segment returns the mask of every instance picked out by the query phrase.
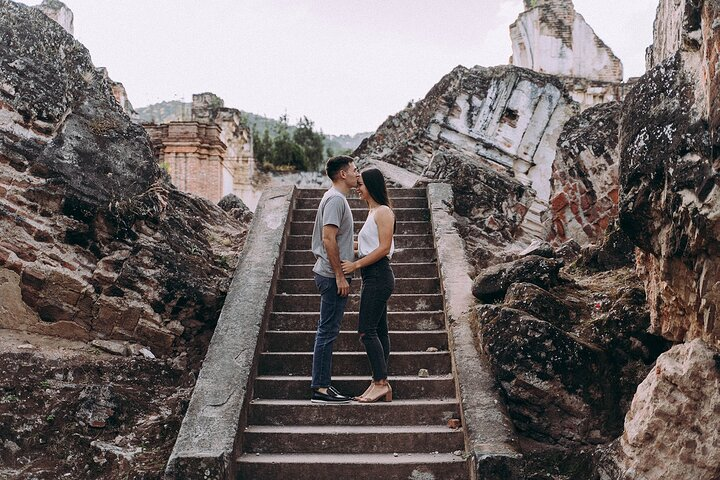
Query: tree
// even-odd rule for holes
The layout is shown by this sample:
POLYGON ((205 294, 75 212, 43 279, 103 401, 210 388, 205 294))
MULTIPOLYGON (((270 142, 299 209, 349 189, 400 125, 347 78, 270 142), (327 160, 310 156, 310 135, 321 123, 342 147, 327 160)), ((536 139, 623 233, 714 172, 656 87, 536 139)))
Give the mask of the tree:
POLYGON ((272 141, 270 138, 268 130, 265 129, 262 136, 259 135, 255 126, 253 128, 253 148, 256 161, 261 165, 266 162, 271 162, 272 146, 272 141))
POLYGON ((305 156, 307 165, 309 169, 318 170, 322 168, 324 158, 323 154, 324 142, 325 136, 320 132, 315 132, 313 128, 315 123, 304 115, 298 123, 295 131, 293 135, 293 141, 302 148, 305 156))
POLYGON ((287 115, 281 115, 279 122, 276 126, 276 134, 275 139, 272 143, 272 148, 271 163, 276 166, 281 166, 285 165, 290 166, 297 170, 308 170, 307 158, 302 147, 293 141, 290 135, 287 115))

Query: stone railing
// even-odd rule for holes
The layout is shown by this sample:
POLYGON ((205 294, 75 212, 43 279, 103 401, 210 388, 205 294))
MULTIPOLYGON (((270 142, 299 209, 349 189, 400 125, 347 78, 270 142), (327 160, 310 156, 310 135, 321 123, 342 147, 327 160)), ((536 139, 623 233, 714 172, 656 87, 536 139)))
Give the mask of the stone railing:
POLYGON ((201 478, 206 480, 235 479, 235 455, 241 448, 237 441, 243 413, 249 401, 248 391, 261 346, 259 342, 280 264, 279 260, 287 230, 294 192, 293 185, 267 189, 260 200, 236 271, 200 372, 184 419, 165 472, 165 479, 201 478))
POLYGON ((465 256, 464 243, 457 230, 451 213, 453 208, 453 194, 451 185, 442 183, 429 183, 427 192, 441 281, 445 302, 445 310, 449 334, 449 341, 461 402, 462 421, 466 438, 466 445, 472 458, 472 470, 474 474, 487 463, 495 464, 521 457, 512 424, 506 413, 487 359, 476 350, 471 323, 475 301, 471 291, 472 287, 471 268, 465 256))

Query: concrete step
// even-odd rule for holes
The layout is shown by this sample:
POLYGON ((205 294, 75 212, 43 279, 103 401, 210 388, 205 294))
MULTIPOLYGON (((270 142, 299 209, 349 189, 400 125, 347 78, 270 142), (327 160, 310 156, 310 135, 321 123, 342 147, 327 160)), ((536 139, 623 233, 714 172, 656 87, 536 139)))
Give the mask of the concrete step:
MULTIPOLYGON (((427 248, 396 248, 392 258, 392 262, 403 263, 422 263, 436 261, 436 253, 434 248, 425 247, 427 248)), ((286 250, 284 257, 284 263, 290 265, 314 264, 316 260, 311 250, 286 250)))
MULTIPOLYGON (((409 294, 413 293, 417 294, 421 293, 426 294, 440 294, 440 287, 439 278, 435 277, 425 278, 396 278, 394 294, 409 294)), ((315 282, 313 278, 306 278, 304 279, 281 279, 277 281, 277 285, 276 294, 314 294, 319 295, 315 282)))
MULTIPOLYGON (((428 208, 427 198, 423 196, 421 197, 404 197, 391 199, 392 208, 396 209, 405 208, 428 208)), ((315 210, 318 208, 320 201, 320 197, 316 198, 297 198, 295 206, 296 209, 311 209, 315 210)), ((368 208, 366 202, 358 198, 348 198, 348 202, 353 212, 368 208)))
MULTIPOLYGON (((451 361, 449 352, 391 352, 388 364, 389 376, 407 376, 416 375, 420 369, 426 369, 432 375, 450 374, 452 370, 451 361)), ((258 369, 259 375, 311 375, 313 352, 266 352, 261 354, 258 369)), ((334 372, 341 372, 345 375, 371 375, 370 363, 365 352, 336 352, 331 356, 334 372)))
POLYGON ((353 453, 357 452, 372 453, 427 453, 437 451, 451 452, 455 450, 464 450, 464 431, 451 429, 446 426, 330 426, 253 426, 245 428, 243 446, 246 453, 291 453, 353 453))
MULTIPOLYGON (((406 278, 411 278, 415 277, 420 278, 436 277, 438 274, 438 269, 436 263, 432 262, 424 263, 401 263, 391 262, 391 266, 395 277, 406 278)), ((313 265, 308 264, 306 265, 282 265, 280 279, 314 279, 314 274, 312 270, 313 265)), ((360 281, 359 272, 358 276, 353 283, 359 289, 360 281)))
MULTIPOLYGON (((443 300, 442 295, 418 294, 392 294, 388 302, 388 311, 434 311, 443 309, 443 300)), ((320 311, 320 298, 319 294, 280 294, 274 296, 273 307, 273 311, 278 312, 309 311, 320 311)), ((358 310, 360 302, 360 286, 358 281, 356 284, 355 293, 351 293, 347 303, 346 310, 351 311, 358 310)))
POLYGON ((313 404, 306 399, 300 400, 278 400, 258 399, 251 402, 249 407, 248 420, 249 425, 325 425, 329 424, 341 426, 378 425, 428 425, 445 426, 450 419, 460 418, 459 405, 455 398, 446 399, 421 400, 398 400, 366 404, 355 402, 343 405, 335 405, 313 404))
MULTIPOLYGON (((440 399, 456 396, 454 379, 451 374, 425 377, 409 376, 391 376, 389 380, 393 389, 393 399, 399 400, 406 399, 440 399)), ((254 387, 253 398, 274 399, 306 399, 309 403, 311 376, 257 376, 254 387)), ((349 395, 361 395, 369 385, 370 375, 354 376, 342 376, 334 375, 332 383, 338 390, 349 395)))
MULTIPOLYGON (((396 227, 395 234, 399 235, 414 234, 412 235, 424 234, 431 234, 431 224, 427 221, 398 221, 396 227)), ((291 221, 291 235, 312 235, 314 225, 314 221, 291 221)), ((362 227, 364 222, 360 221, 354 221, 354 232, 359 232, 362 227)))
MULTIPOLYGON (((429 331, 438 330, 445 331, 445 322, 444 311, 414 312, 388 312, 388 322, 390 330, 418 330, 429 331)), ((316 330, 319 318, 319 314, 315 312, 272 312, 270 316, 268 330, 316 330)), ((356 328, 358 324, 358 312, 346 310, 342 323, 344 329, 356 328)))
MULTIPOLYGON (((442 351, 447 350, 448 346, 447 333, 443 330, 435 331, 389 331, 392 350, 397 352, 410 351, 426 351, 430 346, 442 351)), ((265 350, 271 352, 313 352, 316 331, 298 331, 292 330, 278 331, 268 330, 265 335, 265 350)), ((364 346, 360 341, 356 330, 357 324, 351 325, 344 320, 343 324, 346 329, 353 327, 352 331, 341 331, 334 344, 334 352, 342 352, 349 351, 364 352, 364 346)))
POLYGON ((470 476, 468 463, 462 457, 447 453, 415 453, 396 456, 392 453, 384 454, 368 454, 364 453, 352 454, 259 454, 243 454, 238 460, 238 479, 247 480, 273 480, 289 478, 299 480, 343 480, 347 479, 364 480, 405 480, 409 479, 446 480, 467 480, 470 476))
MULTIPOLYGON (((425 208, 395 208, 394 211, 395 217, 398 222, 403 221, 430 221, 430 216, 429 209, 425 208)), ((317 209, 294 209, 292 217, 293 221, 309 221, 314 222, 317 214, 317 209)), ((353 212, 353 219, 356 221, 364 221, 367 219, 368 211, 367 209, 355 209, 353 212)))
MULTIPOLYGON (((429 234, 413 235, 402 235, 396 234, 394 238, 396 249, 407 248, 434 248, 434 241, 433 236, 429 234)), ((292 235, 288 238, 287 249, 292 250, 306 250, 310 251, 312 243, 311 238, 311 233, 304 235, 292 235)))
MULTIPOLYGON (((426 198, 426 190, 423 186, 422 188, 388 188, 388 195, 390 199, 412 197, 422 197, 426 198)), ((320 199, 328 189, 319 188, 315 189, 311 187, 306 189, 300 189, 297 193, 297 198, 315 198, 320 199)), ((353 192, 348 198, 358 198, 353 192)))

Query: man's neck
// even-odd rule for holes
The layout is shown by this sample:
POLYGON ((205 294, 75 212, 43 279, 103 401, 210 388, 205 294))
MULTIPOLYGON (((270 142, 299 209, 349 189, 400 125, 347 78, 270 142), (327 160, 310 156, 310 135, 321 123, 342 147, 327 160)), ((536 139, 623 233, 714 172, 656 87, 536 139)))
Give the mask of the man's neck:
POLYGON ((333 187, 341 193, 346 196, 348 196, 350 189, 344 182, 333 182, 333 187))

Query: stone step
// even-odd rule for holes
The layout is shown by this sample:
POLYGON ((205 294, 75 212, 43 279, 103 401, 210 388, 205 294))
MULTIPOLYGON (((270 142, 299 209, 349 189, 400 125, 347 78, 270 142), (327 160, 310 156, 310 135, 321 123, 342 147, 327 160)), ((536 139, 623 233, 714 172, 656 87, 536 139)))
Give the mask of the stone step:
MULTIPOLYGON (((392 350, 397 352, 412 351, 425 351, 432 346, 441 351, 448 350, 448 340, 446 330, 438 330, 434 331, 389 331, 392 350)), ((300 331, 290 330, 278 331, 268 330, 265 335, 265 350, 269 352, 313 352, 316 331, 300 331)), ((353 325, 344 320, 343 325, 346 329, 353 327, 353 330, 341 331, 334 344, 334 352, 343 352, 348 351, 365 352, 364 347, 356 330, 357 322, 353 325)))
POLYGON ((393 400, 393 402, 381 402, 366 404, 355 402, 343 405, 335 405, 313 404, 306 399, 300 400, 276 400, 258 399, 251 402, 249 407, 248 420, 249 425, 322 425, 329 424, 341 426, 346 425, 430 425, 444 426, 452 418, 460 419, 459 404, 455 398, 446 399, 421 400, 393 400))
MULTIPOLYGON (((406 399, 440 399, 456 396, 454 379, 451 374, 425 377, 409 376, 390 376, 389 381, 393 389, 393 399, 399 400, 406 399)), ((306 399, 309 403, 311 376, 260 376, 256 377, 253 394, 253 398, 272 399, 306 399)), ((349 395, 359 395, 364 392, 370 381, 370 375, 354 376, 342 376, 334 375, 332 383, 338 390, 349 395)))
MULTIPOLYGON (((421 197, 404 197, 391 199, 391 204, 393 209, 410 208, 428 208, 427 198, 423 196, 421 197)), ((317 210, 320 202, 320 197, 316 198, 298 198, 296 201, 295 208, 300 210, 309 209, 317 210)), ((348 202, 353 212, 359 211, 363 209, 367 210, 367 205, 365 201, 358 198, 348 198, 348 202)))
POLYGON ((357 452, 370 453, 427 453, 437 451, 451 452, 455 450, 464 450, 464 435, 461 429, 456 430, 443 426, 338 426, 334 425, 324 426, 258 426, 252 425, 245 428, 243 446, 246 453, 291 453, 353 453, 357 452))
MULTIPOLYGON (((412 330, 433 331, 438 330, 445 331, 445 322, 444 311, 413 312, 388 312, 388 322, 390 330, 401 330, 405 331, 412 330)), ((313 312, 271 312, 269 321, 268 330, 316 330, 320 314, 313 312)), ((344 329, 355 328, 358 324, 358 312, 346 310, 342 323, 344 329)))
MULTIPOLYGON (((417 294, 421 293, 426 294, 440 294, 440 287, 439 278, 435 277, 425 278, 396 278, 394 294, 409 294, 413 293, 417 294)), ((309 278, 303 279, 281 279, 277 281, 277 285, 276 294, 314 294, 319 295, 314 279, 309 278)))
MULTIPOLYGON (((420 369, 426 369, 430 375, 439 375, 451 373, 452 369, 449 351, 443 352, 391 352, 388 364, 389 376, 407 376, 416 375, 420 369)), ((311 375, 313 352, 266 352, 261 354, 258 369, 259 375, 311 375)), ((345 375, 370 375, 371 371, 366 352, 336 352, 331 356, 334 372, 341 372, 345 375)))
MULTIPOLYGON (((395 217, 398 222, 405 221, 430 221, 430 216, 429 209, 425 208, 395 208, 394 211, 395 217)), ((317 209, 295 209, 292 217, 293 221, 309 221, 314 222, 317 214, 317 209)), ((364 221, 367 219, 368 211, 367 209, 355 209, 353 212, 353 219, 356 221, 364 221)))
MULTIPOLYGON (((442 295, 418 294, 392 294, 388 302, 388 311, 434 311, 443 309, 443 300, 442 295)), ((280 294, 274 296, 273 307, 273 311, 278 312, 285 312, 306 311, 304 312, 320 311, 320 298, 319 294, 280 294)), ((358 310, 360 302, 359 281, 355 290, 356 293, 350 293, 345 310, 352 311, 358 310)))
POLYGON ((405 480, 409 479, 446 480, 467 480, 470 476, 468 463, 461 457, 448 453, 415 453, 396 456, 392 453, 384 454, 368 454, 364 453, 348 454, 258 454, 243 454, 238 460, 238 480, 283 479, 341 480, 350 479, 405 480))
MULTIPOLYGON (((434 248, 434 240, 432 235, 428 234, 421 234, 419 235, 395 235, 394 238, 396 249, 407 248, 434 248)), ((288 238, 287 247, 288 250, 311 250, 312 241, 311 233, 304 235, 292 235, 288 238)))
MULTIPOLYGON (((422 234, 424 235, 431 234, 431 224, 427 221, 398 221, 396 227, 395 234, 400 235, 412 234, 415 235, 422 234)), ((314 225, 314 221, 291 221, 291 235, 312 235, 314 225)), ((364 222, 360 221, 354 221, 354 232, 359 232, 362 227, 364 222)))
MULTIPOLYGON (((436 253, 434 248, 396 248, 392 258, 392 262, 401 263, 424 263, 436 261, 436 253)), ((286 250, 284 257, 284 264, 293 265, 314 264, 316 259, 312 251, 308 250, 286 250)))
MULTIPOLYGON (((436 263, 401 263, 391 262, 391 266, 395 277, 406 278, 410 278, 414 277, 423 278, 434 277, 438 275, 438 269, 436 263)), ((314 274, 312 270, 313 265, 283 265, 281 269, 280 279, 314 279, 314 274)), ((360 282, 359 273, 353 284, 359 288, 360 282)))
MULTIPOLYGON (((390 199, 412 197, 421 197, 426 198, 426 190, 423 186, 422 188, 388 188, 388 195, 390 199)), ((310 188, 306 189, 299 189, 297 193, 297 198, 315 198, 320 199, 328 189, 321 188, 310 188)), ((348 198, 357 198, 356 194, 351 194, 348 198)))

